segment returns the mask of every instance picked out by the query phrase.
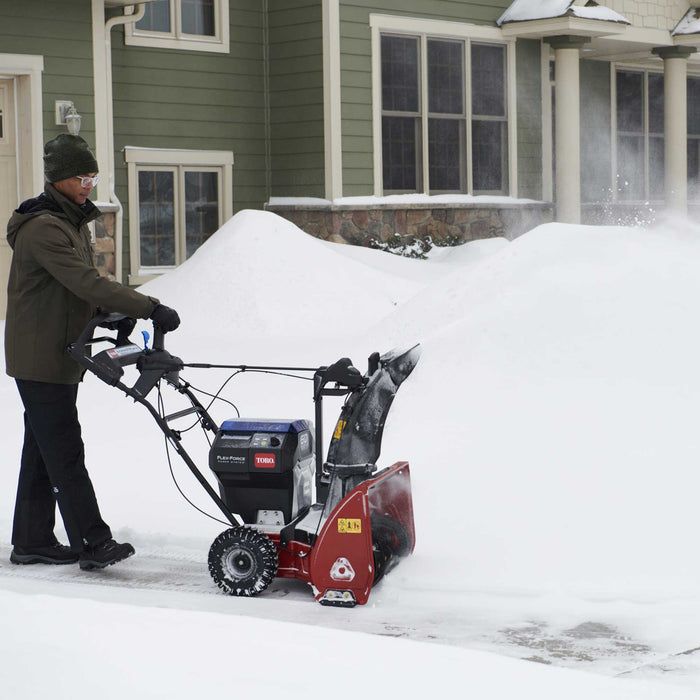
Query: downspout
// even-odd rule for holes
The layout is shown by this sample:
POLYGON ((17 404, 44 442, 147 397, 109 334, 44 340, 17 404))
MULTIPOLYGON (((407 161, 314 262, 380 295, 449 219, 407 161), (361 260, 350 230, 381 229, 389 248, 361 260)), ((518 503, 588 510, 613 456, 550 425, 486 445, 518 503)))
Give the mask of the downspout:
POLYGON ((263 16, 263 79, 264 99, 265 121, 265 172, 266 194, 266 201, 269 201, 272 194, 272 171, 271 116, 270 93, 270 59, 269 36, 269 9, 268 0, 263 0, 262 6, 263 16))
POLYGON ((115 276, 118 281, 122 281, 122 242, 123 208, 116 194, 115 185, 114 134, 111 42, 111 31, 115 26, 138 22, 145 15, 145 3, 138 4, 135 14, 126 14, 127 10, 132 8, 125 8, 125 14, 113 17, 105 22, 105 7, 104 0, 92 0, 93 57, 95 108, 96 152, 98 163, 106 163, 107 178, 102 178, 97 187, 97 196, 99 200, 109 202, 117 206, 114 236, 115 248, 115 276), (98 50, 101 45, 104 50, 98 50))

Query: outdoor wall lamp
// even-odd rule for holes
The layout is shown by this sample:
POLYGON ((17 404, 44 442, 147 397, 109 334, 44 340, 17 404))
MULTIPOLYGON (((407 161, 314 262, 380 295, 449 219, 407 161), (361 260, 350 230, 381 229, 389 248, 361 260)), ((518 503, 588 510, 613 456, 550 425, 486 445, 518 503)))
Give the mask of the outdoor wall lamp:
POLYGON ((78 135, 80 130, 82 117, 78 113, 72 101, 61 100, 55 102, 56 116, 56 124, 65 124, 69 133, 73 135, 78 135))

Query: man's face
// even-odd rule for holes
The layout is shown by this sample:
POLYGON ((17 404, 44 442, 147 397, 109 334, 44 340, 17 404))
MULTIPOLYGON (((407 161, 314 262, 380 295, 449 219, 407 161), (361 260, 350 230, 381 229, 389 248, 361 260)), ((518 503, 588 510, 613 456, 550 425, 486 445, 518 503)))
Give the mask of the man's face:
POLYGON ((88 198, 94 186, 92 182, 87 183, 87 186, 83 186, 82 179, 95 177, 96 173, 90 173, 73 177, 52 183, 55 188, 62 194, 75 203, 82 206, 88 198))

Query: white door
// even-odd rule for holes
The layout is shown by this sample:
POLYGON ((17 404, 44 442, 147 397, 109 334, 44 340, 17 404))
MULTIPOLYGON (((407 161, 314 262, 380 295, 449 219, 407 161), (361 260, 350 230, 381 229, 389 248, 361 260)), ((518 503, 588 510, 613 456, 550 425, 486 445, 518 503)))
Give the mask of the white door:
POLYGON ((0 78, 0 319, 4 319, 6 310, 6 295, 7 283, 12 252, 6 240, 6 224, 12 212, 19 205, 18 186, 17 153, 15 111, 15 80, 0 78))

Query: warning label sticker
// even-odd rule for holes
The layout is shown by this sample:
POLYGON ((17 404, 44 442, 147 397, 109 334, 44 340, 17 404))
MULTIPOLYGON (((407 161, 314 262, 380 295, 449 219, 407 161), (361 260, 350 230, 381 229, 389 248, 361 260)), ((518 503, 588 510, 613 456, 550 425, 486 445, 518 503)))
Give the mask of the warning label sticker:
POLYGON ((338 518, 338 532, 346 534, 357 534, 362 532, 361 524, 361 519, 357 518, 338 518))
POLYGON ((334 439, 339 439, 346 424, 346 421, 340 420, 339 420, 337 424, 333 435, 334 439))

